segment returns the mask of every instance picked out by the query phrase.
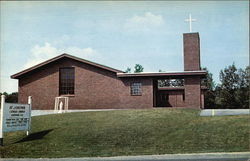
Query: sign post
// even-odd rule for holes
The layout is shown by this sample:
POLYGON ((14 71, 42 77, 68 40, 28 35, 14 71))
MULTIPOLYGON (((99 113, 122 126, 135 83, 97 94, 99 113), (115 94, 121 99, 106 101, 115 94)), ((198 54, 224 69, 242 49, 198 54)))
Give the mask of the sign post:
POLYGON ((3 146, 3 132, 20 131, 26 131, 27 136, 28 135, 30 131, 31 127, 31 112, 32 100, 30 95, 28 98, 28 104, 23 104, 9 103, 5 103, 5 97, 3 94, 1 97, 1 113, 0 132, 0 145, 3 146))
POLYGON ((30 105, 29 108, 30 113, 29 111, 29 117, 28 130, 26 132, 27 137, 28 136, 30 132, 31 126, 31 118, 32 104, 32 96, 29 96, 28 99, 28 104, 30 105))

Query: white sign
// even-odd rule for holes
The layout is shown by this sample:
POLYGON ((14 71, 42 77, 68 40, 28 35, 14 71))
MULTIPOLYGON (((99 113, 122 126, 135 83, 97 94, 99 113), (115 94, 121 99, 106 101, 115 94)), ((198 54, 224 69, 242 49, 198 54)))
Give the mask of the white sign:
POLYGON ((30 116, 30 105, 28 104, 20 104, 6 103, 4 104, 3 115, 3 132, 17 131, 24 130, 29 130, 30 116))
POLYGON ((5 96, 3 95, 1 95, 1 100, 0 119, 0 146, 3 146, 3 132, 20 131, 20 130, 25 131, 26 131, 26 134, 29 135, 31 123, 31 116, 32 102, 32 98, 30 95, 28 98, 28 104, 21 104, 5 103, 5 96))

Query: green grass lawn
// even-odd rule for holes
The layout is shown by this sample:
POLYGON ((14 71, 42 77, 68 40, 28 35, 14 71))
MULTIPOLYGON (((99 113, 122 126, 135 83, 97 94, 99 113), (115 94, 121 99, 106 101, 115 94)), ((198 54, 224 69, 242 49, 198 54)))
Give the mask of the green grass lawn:
POLYGON ((0 147, 0 157, 32 157, 36 158, 45 157, 81 157, 104 156, 139 155, 177 153, 215 152, 232 152, 249 151, 249 115, 233 116, 199 117, 199 110, 183 109, 153 109, 149 110, 125 110, 113 111, 93 112, 71 113, 32 117, 32 135, 26 139, 25 132, 15 132, 5 133, 4 137, 4 147, 0 147))

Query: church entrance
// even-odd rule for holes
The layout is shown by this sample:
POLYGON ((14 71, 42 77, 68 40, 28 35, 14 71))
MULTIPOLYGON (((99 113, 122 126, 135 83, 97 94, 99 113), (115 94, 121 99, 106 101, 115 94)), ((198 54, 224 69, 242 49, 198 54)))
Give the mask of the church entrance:
POLYGON ((156 101, 156 106, 159 107, 170 107, 169 100, 169 93, 168 95, 167 91, 159 91, 157 92, 156 101))
POLYGON ((184 90, 184 80, 181 78, 166 78, 164 79, 157 79, 153 80, 153 103, 154 101, 153 107, 182 107, 184 104, 184 99, 185 101, 184 95, 185 97, 184 90))

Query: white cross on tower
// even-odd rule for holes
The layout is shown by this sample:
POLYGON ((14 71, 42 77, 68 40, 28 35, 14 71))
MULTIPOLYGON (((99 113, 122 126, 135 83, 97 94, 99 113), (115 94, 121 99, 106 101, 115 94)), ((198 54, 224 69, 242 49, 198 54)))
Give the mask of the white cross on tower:
POLYGON ((191 14, 189 14, 189 19, 185 19, 186 22, 189 22, 189 27, 191 33, 192 31, 192 22, 196 21, 196 19, 192 19, 191 14))

